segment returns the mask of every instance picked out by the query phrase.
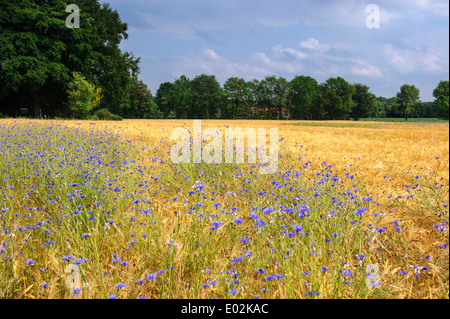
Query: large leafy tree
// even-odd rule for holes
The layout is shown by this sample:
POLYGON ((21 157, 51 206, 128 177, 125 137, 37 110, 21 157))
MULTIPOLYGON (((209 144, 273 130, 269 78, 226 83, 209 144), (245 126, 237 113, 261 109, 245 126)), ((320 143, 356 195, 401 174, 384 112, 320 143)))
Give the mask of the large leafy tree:
POLYGON ((314 101, 318 83, 314 78, 307 76, 297 76, 289 82, 289 89, 288 98, 291 110, 291 117, 294 119, 302 119, 311 120, 313 116, 314 101))
POLYGON ((398 108, 400 112, 404 115, 405 119, 407 120, 415 113, 421 102, 420 99, 420 90, 414 85, 404 84, 396 95, 397 99, 398 108))
POLYGON ((132 118, 136 119, 141 118, 149 119, 154 117, 153 110, 153 98, 152 94, 150 90, 144 82, 135 77, 133 77, 130 82, 128 92, 129 90, 129 104, 130 106, 128 111, 125 115, 125 118, 132 118))
POLYGON ((438 116, 441 118, 449 120, 449 81, 440 81, 440 82, 433 92, 433 96, 435 97, 434 106, 437 111, 438 116))
POLYGON ((221 88, 219 83, 216 79, 214 75, 200 74, 202 75, 197 76, 190 82, 190 86, 192 106, 190 117, 197 118, 206 119, 215 118, 218 107, 221 103, 221 88))
POLYGON ((174 84, 170 82, 165 82, 161 83, 156 93, 155 100, 156 103, 163 114, 163 118, 168 118, 169 114, 174 111, 175 107, 173 104, 173 100, 171 99, 170 94, 174 88, 174 84))
POLYGON ((377 107, 377 101, 376 96, 369 91, 369 87, 359 83, 354 84, 355 92, 352 97, 353 103, 353 107, 351 111, 350 117, 354 118, 357 122, 360 118, 368 117, 376 111, 377 107))
POLYGON ((267 76, 262 80, 258 82, 257 91, 257 99, 259 103, 259 108, 262 108, 266 118, 277 118, 281 117, 282 111, 287 105, 288 83, 286 79, 282 77, 277 77, 273 75, 271 76, 267 76))
POLYGON ((173 102, 171 102, 174 107, 175 116, 176 118, 185 119, 187 118, 191 105, 190 79, 184 75, 182 75, 173 82, 173 86, 169 93, 169 98, 173 102))
POLYGON ((83 119, 87 117, 100 102, 102 97, 101 92, 101 88, 97 88, 92 84, 86 81, 84 77, 79 74, 74 72, 72 81, 68 84, 68 107, 73 113, 75 117, 83 119))
POLYGON ((339 119, 344 120, 348 119, 353 106, 353 102, 352 97, 355 92, 354 86, 341 77, 337 77, 335 78, 329 78, 326 82, 319 85, 315 101, 317 110, 317 115, 318 119, 339 119))
POLYGON ((250 115, 250 100, 249 95, 250 93, 244 79, 235 77, 231 77, 225 81, 223 88, 224 95, 225 101, 225 109, 222 116, 229 119, 248 118, 250 115))
MULTIPOLYGON (((67 87, 73 72, 79 73, 90 82, 103 89, 102 105, 110 107, 116 112, 120 111, 120 101, 126 94, 126 90, 133 74, 139 73, 139 59, 134 58, 132 54, 119 50, 120 41, 127 38, 127 24, 122 22, 118 13, 107 4, 100 4, 98 0, 16 0, 16 1, 0 1, 0 98, 1 104, 16 107, 26 106, 37 116, 41 108, 49 115, 55 114, 57 109, 64 109, 67 87), (68 4, 76 4, 80 9, 80 28, 68 28, 65 23, 69 13, 65 12, 68 4), (14 101, 19 101, 25 105, 15 105, 14 101)), ((7 113, 15 113, 14 109, 8 108, 7 113)))

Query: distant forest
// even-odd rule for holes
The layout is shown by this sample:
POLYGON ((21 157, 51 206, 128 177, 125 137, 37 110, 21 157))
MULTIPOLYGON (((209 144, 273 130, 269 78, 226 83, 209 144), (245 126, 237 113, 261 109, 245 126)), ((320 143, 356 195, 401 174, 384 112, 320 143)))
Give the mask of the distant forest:
POLYGON ((413 85, 403 84, 395 97, 375 97, 366 84, 350 83, 341 77, 330 78, 323 83, 318 83, 313 77, 302 75, 296 76, 290 81, 274 75, 249 81, 236 77, 229 78, 221 85, 214 75, 201 74, 192 79, 183 75, 172 82, 162 83, 154 96, 139 77, 141 60, 129 52, 122 52, 119 47, 121 40, 127 38, 127 24, 121 21, 120 15, 107 4, 101 4, 96 0, 65 1, 61 0, 18 0, 0 2, 0 117, 13 117, 101 119, 119 120, 123 118, 144 119, 161 118, 236 119, 357 120, 363 118, 449 118, 449 81, 440 81, 433 92, 434 102, 421 102, 419 89, 413 85), (82 28, 68 27, 67 18, 82 20, 82 28), (79 11, 66 12, 67 6, 72 3, 84 9, 79 11))

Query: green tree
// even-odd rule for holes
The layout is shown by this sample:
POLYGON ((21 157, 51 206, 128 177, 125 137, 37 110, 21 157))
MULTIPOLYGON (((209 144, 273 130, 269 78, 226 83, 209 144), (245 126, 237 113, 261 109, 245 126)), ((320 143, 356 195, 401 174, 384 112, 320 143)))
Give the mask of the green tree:
POLYGON ((288 99, 291 110, 291 117, 294 119, 304 119, 309 120, 313 119, 313 115, 314 101, 318 83, 314 78, 307 76, 297 76, 290 81, 288 86, 289 88, 288 99))
POLYGON ((385 105, 382 101, 383 99, 387 99, 383 97, 379 97, 377 98, 376 99, 376 106, 374 110, 371 114, 368 115, 368 117, 373 118, 386 118, 386 109, 385 105))
POLYGON ((348 119, 353 106, 353 102, 352 97, 355 92, 354 86, 341 77, 337 77, 335 78, 329 78, 326 82, 319 85, 316 97, 316 111, 319 119, 335 120, 339 119, 344 120, 348 119))
POLYGON ((41 108, 47 107, 46 114, 55 114, 56 109, 63 109, 66 104, 68 84, 71 80, 73 72, 78 72, 90 82, 102 88, 104 97, 100 103, 115 110, 120 110, 120 104, 132 75, 139 72, 139 59, 134 58, 130 53, 120 51, 119 46, 121 40, 127 38, 127 24, 122 22, 118 13, 107 4, 100 4, 98 0, 75 0, 70 2, 61 0, 18 0, 14 1, 0 1, 0 102, 19 100, 26 102, 26 106, 37 116, 41 108), (68 28, 65 21, 68 15, 65 10, 69 2, 80 6, 80 28, 68 28))
POLYGON ((131 81, 129 86, 130 100, 130 108, 127 118, 133 118, 137 119, 140 118, 149 119, 154 117, 153 110, 152 111, 153 103, 153 97, 150 90, 144 82, 134 77, 131 81))
POLYGON ((101 98, 101 89, 90 83, 82 76, 74 71, 73 76, 73 80, 69 83, 67 92, 68 96, 68 106, 73 113, 76 118, 85 119, 100 102, 101 98))
POLYGON ((173 106, 176 118, 182 119, 186 119, 188 114, 191 107, 190 79, 184 75, 182 75, 177 79, 173 82, 173 86, 169 92, 169 98, 173 106))
POLYGON ((406 121, 415 113, 420 103, 421 103, 420 98, 420 90, 413 85, 404 84, 399 91, 396 96, 397 98, 397 102, 399 110, 404 116, 406 121))
POLYGON ((373 114, 377 107, 377 103, 376 96, 369 91, 369 87, 359 83, 354 84, 355 92, 352 97, 353 103, 353 107, 349 116, 353 118, 357 121, 361 118, 369 117, 372 113, 373 114))
POLYGON ((216 79, 214 75, 200 74, 202 75, 197 76, 190 82, 190 86, 192 106, 190 114, 192 118, 210 119, 215 117, 218 109, 218 107, 221 102, 221 88, 219 83, 216 79))
POLYGON ((438 117, 444 119, 449 119, 449 81, 440 81, 440 82, 433 92, 433 97, 435 97, 434 106, 437 111, 438 117))
POLYGON ((381 96, 377 98, 377 100, 380 105, 378 108, 382 114, 386 115, 382 117, 398 118, 403 116, 402 115, 399 110, 398 108, 397 97, 395 96, 390 98, 382 97, 381 96))
POLYGON ((225 101, 225 107, 222 118, 235 119, 249 118, 250 114, 250 100, 248 87, 244 79, 235 77, 231 77, 225 81, 223 88, 225 101))
POLYGON ((288 83, 286 79, 282 77, 277 77, 273 75, 271 76, 267 76, 262 80, 257 83, 257 99, 259 104, 259 108, 262 108, 263 112, 265 118, 269 119, 280 118, 282 114, 282 109, 286 108, 287 104, 288 90, 288 83))
POLYGON ((174 84, 170 82, 163 82, 165 83, 161 83, 156 93, 155 100, 156 103, 163 114, 163 118, 168 118, 169 115, 175 108, 173 104, 173 100, 171 98, 170 94, 174 88, 174 84))

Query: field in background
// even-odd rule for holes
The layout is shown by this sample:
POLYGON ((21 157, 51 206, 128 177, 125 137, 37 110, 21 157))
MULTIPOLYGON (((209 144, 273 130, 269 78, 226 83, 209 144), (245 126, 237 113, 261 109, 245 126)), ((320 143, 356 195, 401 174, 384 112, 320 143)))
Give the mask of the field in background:
POLYGON ((0 250, 0 298, 106 298, 113 296, 123 298, 448 298, 449 123, 426 123, 259 121, 202 120, 202 127, 279 128, 279 162, 277 175, 260 175, 256 164, 173 164, 167 154, 171 146, 170 133, 176 127, 192 128, 191 120, 127 120, 119 122, 0 120, 1 219, 0 250), (67 290, 65 267, 73 262, 80 267, 83 286, 80 292, 67 290))

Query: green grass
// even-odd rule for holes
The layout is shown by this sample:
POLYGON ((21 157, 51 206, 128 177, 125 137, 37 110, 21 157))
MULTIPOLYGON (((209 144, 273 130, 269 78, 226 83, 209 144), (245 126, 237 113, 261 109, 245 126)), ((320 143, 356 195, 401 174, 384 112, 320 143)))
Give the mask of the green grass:
POLYGON ((386 122, 397 122, 416 123, 418 122, 423 123, 447 123, 450 121, 437 118, 409 118, 407 122, 405 118, 363 118, 358 121, 365 121, 386 122))
POLYGON ((344 122, 334 123, 331 121, 315 122, 317 121, 311 122, 307 121, 303 122, 299 122, 293 121, 294 122, 284 123, 282 124, 285 125, 301 126, 308 127, 321 127, 342 128, 362 128, 375 129, 379 129, 383 127, 382 123, 378 124, 368 124, 356 122, 344 122))

